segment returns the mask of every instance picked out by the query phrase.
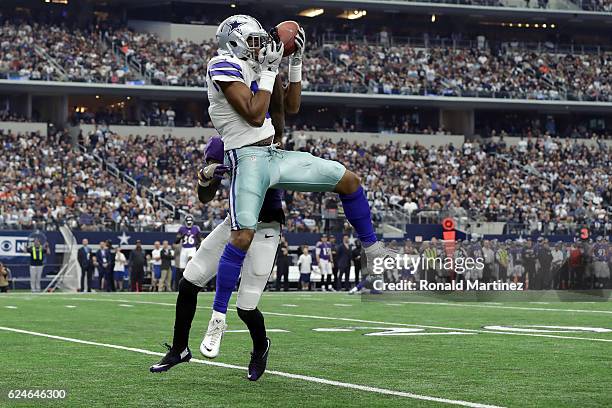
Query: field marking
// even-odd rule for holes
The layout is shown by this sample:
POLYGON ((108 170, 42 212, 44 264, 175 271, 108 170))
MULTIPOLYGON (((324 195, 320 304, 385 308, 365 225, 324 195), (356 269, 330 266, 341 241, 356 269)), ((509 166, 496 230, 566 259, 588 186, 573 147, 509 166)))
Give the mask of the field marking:
POLYGON ((407 301, 403 301, 400 303, 409 304, 415 304, 432 305, 447 306, 470 307, 491 308, 520 310, 537 311, 567 312, 574 313, 593 313, 612 314, 612 311, 596 310, 572 309, 541 308, 535 307, 506 306, 487 304, 489 305, 481 304, 476 305, 474 304, 467 304, 458 302, 454 303, 444 302, 433 302, 407 301))
POLYGON ((342 307, 351 307, 354 305, 348 304, 336 303, 332 305, 335 305, 333 306, 342 307))
POLYGON ((123 307, 130 307, 130 308, 134 306, 130 304, 121 303, 123 304, 119 304, 118 306, 123 307))
MULTIPOLYGON (((546 334, 524 333, 475 329, 460 328, 437 326, 413 324, 379 321, 329 316, 322 316, 273 312, 265 311, 266 315, 286 317, 295 317, 311 319, 353 322, 408 327, 417 327, 444 330, 480 333, 513 335, 517 336, 540 337, 575 340, 603 342, 612 342, 612 339, 605 339, 584 337, 566 336, 550 335, 546 334)), ((59 298, 64 299, 87 301, 112 302, 121 302, 145 304, 157 305, 175 307, 176 303, 145 301, 113 299, 77 298, 59 298)), ((208 310, 212 309, 211 307, 197 306, 198 309, 204 309, 208 310)), ((236 312, 236 309, 228 308, 228 310, 236 312)))
MULTIPOLYGON (((281 329, 272 329, 266 328, 266 332, 268 333, 272 332, 277 333, 290 333, 290 331, 289 330, 281 329)), ((241 329, 237 330, 227 330, 223 333, 249 333, 249 330, 247 329, 241 329)))
POLYGON ((286 307, 298 307, 298 305, 294 304, 282 304, 279 306, 286 307))
MULTIPOLYGON (((499 406, 429 396, 376 387, 343 382, 316 377, 289 373, 273 370, 266 370, 267 374, 310 382, 373 393, 441 403, 476 408, 503 408, 499 406)), ((68 342, 115 349, 155 356, 163 356, 165 354, 148 350, 118 345, 78 339, 19 329, 8 327, 0 326, 0 330, 58 340, 68 342)), ((247 367, 230 364, 192 358, 190 361, 211 366, 247 371, 247 367)))
POLYGON ((19 308, 16 306, 8 305, 3 307, 6 307, 4 308, 11 309, 15 309, 19 308))
POLYGON ((78 306, 72 305, 65 305, 66 308, 75 308, 78 306))

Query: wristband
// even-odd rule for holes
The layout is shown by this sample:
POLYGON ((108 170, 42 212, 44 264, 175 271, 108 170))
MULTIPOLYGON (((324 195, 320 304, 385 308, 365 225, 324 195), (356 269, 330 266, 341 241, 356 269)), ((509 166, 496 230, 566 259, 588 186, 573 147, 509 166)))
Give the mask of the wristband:
POLYGON ((259 90, 264 90, 269 92, 272 93, 275 81, 276 76, 278 72, 279 71, 264 71, 261 73, 260 80, 258 86, 259 90))
POLYGON ((289 78, 289 82, 294 82, 292 83, 300 82, 301 84, 302 78, 302 64, 300 61, 299 65, 289 65, 289 72, 288 76, 289 78))

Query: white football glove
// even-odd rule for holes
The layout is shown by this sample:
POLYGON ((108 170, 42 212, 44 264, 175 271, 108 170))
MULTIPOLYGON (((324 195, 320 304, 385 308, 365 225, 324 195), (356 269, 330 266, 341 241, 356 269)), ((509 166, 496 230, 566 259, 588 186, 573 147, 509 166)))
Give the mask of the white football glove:
POLYGON ((266 46, 259 51, 259 60, 261 67, 262 72, 266 71, 271 72, 277 73, 283 54, 284 49, 284 45, 281 41, 277 42, 272 39, 270 39, 266 46))
POLYGON ((300 27, 295 39, 296 50, 289 58, 291 66, 296 66, 302 64, 303 57, 305 49, 306 39, 304 28, 300 27))

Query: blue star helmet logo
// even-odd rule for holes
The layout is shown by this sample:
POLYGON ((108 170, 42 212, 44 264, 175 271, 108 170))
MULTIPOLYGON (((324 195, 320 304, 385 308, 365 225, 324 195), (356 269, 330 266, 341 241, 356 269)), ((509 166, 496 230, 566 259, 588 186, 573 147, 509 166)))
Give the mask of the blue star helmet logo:
POLYGON ((245 24, 244 22, 235 21, 228 23, 228 24, 230 28, 230 33, 240 27, 241 25, 245 24))

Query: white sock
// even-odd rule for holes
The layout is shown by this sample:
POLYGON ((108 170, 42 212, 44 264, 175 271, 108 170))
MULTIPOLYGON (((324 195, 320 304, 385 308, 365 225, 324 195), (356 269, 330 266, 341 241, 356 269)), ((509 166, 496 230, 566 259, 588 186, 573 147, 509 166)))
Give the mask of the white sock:
POLYGON ((226 319, 226 314, 213 310, 212 317, 213 320, 220 320, 225 321, 226 319))

